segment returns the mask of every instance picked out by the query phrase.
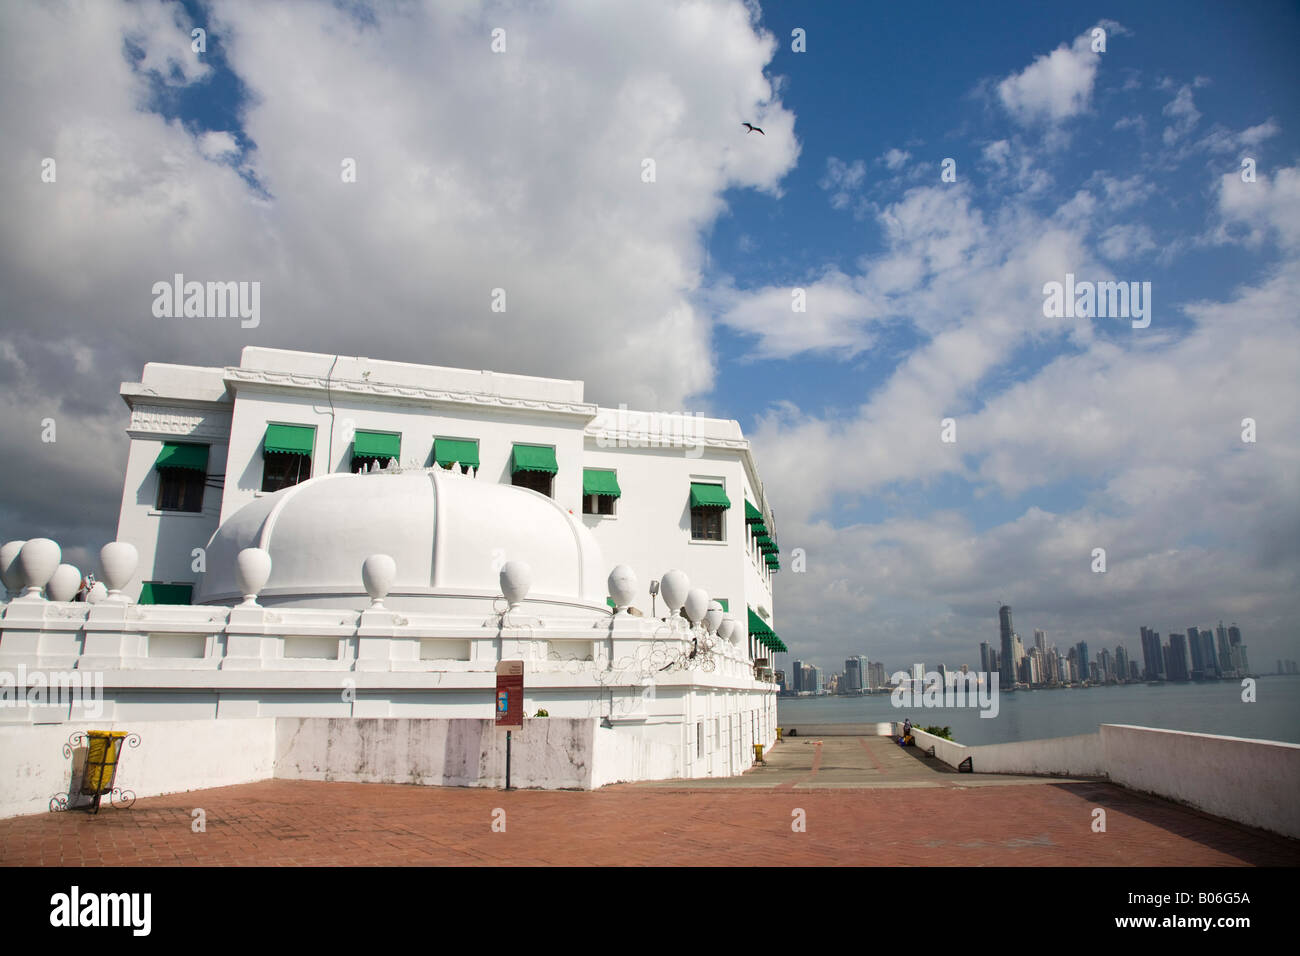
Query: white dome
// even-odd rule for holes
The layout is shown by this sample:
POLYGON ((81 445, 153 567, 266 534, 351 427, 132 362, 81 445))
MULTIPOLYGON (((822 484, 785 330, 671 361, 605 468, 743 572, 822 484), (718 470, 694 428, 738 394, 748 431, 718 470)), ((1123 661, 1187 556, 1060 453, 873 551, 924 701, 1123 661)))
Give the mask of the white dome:
POLYGON ((554 603, 606 610, 604 590, 607 571, 598 545, 578 518, 551 499, 536 492, 435 468, 394 473, 328 474, 266 496, 243 507, 222 524, 207 546, 206 571, 199 584, 196 603, 230 603, 241 598, 235 579, 236 557, 243 548, 260 547, 272 556, 271 576, 258 599, 260 604, 364 608, 370 604, 362 579, 362 563, 373 554, 393 557, 397 571, 384 605, 393 610, 424 611, 440 609, 454 615, 484 613, 490 600, 500 593, 499 572, 507 561, 523 561, 533 568, 533 583, 525 603, 554 603))

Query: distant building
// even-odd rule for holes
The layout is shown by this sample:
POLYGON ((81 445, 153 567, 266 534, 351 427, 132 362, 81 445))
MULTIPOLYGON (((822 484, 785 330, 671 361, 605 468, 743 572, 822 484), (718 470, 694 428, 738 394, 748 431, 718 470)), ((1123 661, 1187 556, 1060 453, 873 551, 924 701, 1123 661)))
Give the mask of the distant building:
POLYGON ((1178 669, 1179 676, 1173 679, 1190 680, 1190 671, 1188 665, 1187 640, 1186 635, 1180 634, 1170 634, 1171 655, 1178 669))
POLYGON ((1159 634, 1144 626, 1141 629, 1141 639, 1145 679, 1149 681, 1164 680, 1164 661, 1159 634))
POLYGON ((1016 682, 1015 665, 1012 643, 1012 610, 1010 606, 1002 605, 999 609, 1000 635, 1000 647, 999 658, 1001 674, 1001 682, 1004 687, 1010 687, 1016 682))
POLYGON ((803 675, 805 668, 802 660, 794 660, 791 666, 791 692, 798 693, 804 690, 803 683, 803 675))
POLYGON ((1076 646, 1078 665, 1081 680, 1092 681, 1091 660, 1087 643, 1081 640, 1076 646))
POLYGON ((883 662, 876 661, 869 664, 870 681, 869 682, 869 690, 874 691, 881 690, 886 684, 886 676, 883 662))
POLYGON ((1217 640, 1220 670, 1224 676, 1236 676, 1227 631, 1221 620, 1215 630, 1217 640))

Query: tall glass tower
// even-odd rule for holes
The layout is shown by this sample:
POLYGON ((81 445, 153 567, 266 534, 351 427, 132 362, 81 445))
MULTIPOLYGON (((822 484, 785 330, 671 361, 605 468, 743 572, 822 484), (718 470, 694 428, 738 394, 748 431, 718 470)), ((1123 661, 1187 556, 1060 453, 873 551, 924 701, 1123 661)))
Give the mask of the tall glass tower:
POLYGON ((1016 681, 1012 642, 1012 610, 1010 606, 1001 605, 999 609, 1001 650, 999 657, 1000 669, 1000 681, 1003 687, 1011 688, 1016 681))

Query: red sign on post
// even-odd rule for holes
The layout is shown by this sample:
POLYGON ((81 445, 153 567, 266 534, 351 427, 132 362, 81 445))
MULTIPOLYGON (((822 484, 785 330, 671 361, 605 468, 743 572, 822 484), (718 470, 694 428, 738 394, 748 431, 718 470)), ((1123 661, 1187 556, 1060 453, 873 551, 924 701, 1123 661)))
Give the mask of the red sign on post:
POLYGON ((524 663, 521 659, 514 661, 502 661, 497 664, 495 723, 498 728, 522 728, 524 688, 524 663))

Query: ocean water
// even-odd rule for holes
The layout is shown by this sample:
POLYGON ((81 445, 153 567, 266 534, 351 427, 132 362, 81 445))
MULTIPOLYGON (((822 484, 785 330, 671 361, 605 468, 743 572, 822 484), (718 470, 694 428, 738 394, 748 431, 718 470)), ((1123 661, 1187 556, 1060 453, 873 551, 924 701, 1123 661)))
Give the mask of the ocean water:
POLYGON ((997 717, 983 719, 976 708, 894 708, 888 694, 852 697, 778 698, 778 722, 787 728, 803 723, 856 723, 911 719, 916 726, 950 726, 955 741, 970 745, 997 743, 1094 733, 1103 722, 1300 743, 1300 676, 1257 677, 1255 703, 1243 702, 1240 682, 1145 684, 1052 690, 1019 691, 1000 694, 997 717))

